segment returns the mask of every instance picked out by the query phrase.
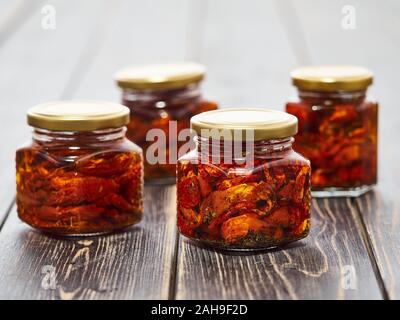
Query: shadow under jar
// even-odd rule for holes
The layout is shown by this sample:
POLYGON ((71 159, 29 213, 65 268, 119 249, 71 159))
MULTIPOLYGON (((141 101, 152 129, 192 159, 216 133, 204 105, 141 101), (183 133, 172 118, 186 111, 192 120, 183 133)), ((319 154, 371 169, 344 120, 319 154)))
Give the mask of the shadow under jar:
POLYGON ((128 107, 131 112, 127 135, 130 140, 142 147, 145 155, 144 169, 145 173, 145 181, 156 184, 175 183, 176 169, 176 161, 178 157, 179 148, 189 141, 189 130, 186 134, 182 131, 190 128, 190 118, 194 115, 206 111, 217 109, 217 104, 204 100, 201 94, 200 83, 205 74, 204 66, 193 63, 181 63, 176 64, 149 65, 127 68, 116 72, 115 79, 118 85, 122 90, 122 103, 128 107), (160 133, 165 138, 159 139, 160 133), (154 135, 149 132, 153 129, 154 135))
POLYGON ((191 239, 219 249, 244 250, 265 249, 281 246, 308 236, 310 221, 310 162, 292 149, 293 137, 297 131, 297 118, 284 112, 265 109, 225 109, 203 113, 191 118, 191 127, 197 134, 197 148, 178 159, 177 172, 177 218, 178 228, 181 234, 191 239))
POLYGON ((129 120, 129 110, 124 106, 105 102, 87 101, 63 101, 42 104, 28 110, 28 122, 33 128, 33 139, 30 144, 16 151, 17 208, 20 219, 33 227, 49 233, 80 236, 111 232, 137 223, 141 220, 143 212, 142 196, 143 192, 143 169, 142 150, 125 137, 126 125, 129 120))
POLYGON ((310 66, 294 70, 291 75, 294 85, 298 88, 299 100, 286 103, 286 111, 296 116, 299 120, 299 131, 294 145, 297 150, 310 159, 312 167, 312 195, 319 197, 342 196, 358 196, 370 190, 377 181, 377 140, 378 104, 366 98, 366 92, 373 79, 372 73, 364 68, 353 66, 310 66))

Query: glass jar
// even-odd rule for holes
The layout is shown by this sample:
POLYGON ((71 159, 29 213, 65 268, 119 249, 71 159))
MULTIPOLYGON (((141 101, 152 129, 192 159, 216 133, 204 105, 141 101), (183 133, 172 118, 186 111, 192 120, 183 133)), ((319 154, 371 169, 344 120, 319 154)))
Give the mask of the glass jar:
POLYGON ((197 147, 179 159, 177 167, 177 218, 178 228, 181 234, 191 239, 217 248, 237 250, 263 249, 280 246, 308 236, 310 222, 310 162, 292 149, 293 137, 297 131, 297 119, 293 116, 283 112, 265 109, 224 109, 200 114, 191 118, 191 127, 197 134, 196 138, 197 147))
POLYGON ((378 104, 366 98, 367 87, 372 83, 373 76, 371 72, 364 68, 352 66, 313 66, 296 69, 292 73, 293 84, 298 88, 299 100, 287 102, 286 111, 296 116, 299 120, 299 131, 295 143, 295 148, 310 160, 313 168, 312 177, 312 188, 313 196, 358 196, 370 190, 377 181, 377 130, 378 104))
POLYGON ((206 111, 217 109, 217 105, 202 98, 200 87, 200 81, 204 78, 205 70, 203 66, 193 63, 182 63, 178 64, 171 64, 155 65, 127 68, 119 71, 115 76, 116 82, 122 89, 122 103, 131 109, 131 118, 128 127, 127 137, 142 147, 145 153, 145 160, 144 169, 146 182, 157 183, 174 183, 176 174, 176 164, 179 148, 189 141, 189 135, 184 135, 178 139, 180 133, 189 128, 190 124, 190 118, 194 115, 206 111), (155 135, 149 134, 152 129, 155 135))
POLYGON ((137 223, 141 220, 143 212, 142 196, 143 192, 143 169, 142 150, 137 146, 125 138, 126 126, 129 120, 129 109, 121 105, 103 102, 89 101, 63 101, 42 104, 28 110, 28 124, 33 127, 33 141, 16 151, 17 210, 20 219, 33 227, 53 234, 76 235, 89 235, 114 231, 137 223))

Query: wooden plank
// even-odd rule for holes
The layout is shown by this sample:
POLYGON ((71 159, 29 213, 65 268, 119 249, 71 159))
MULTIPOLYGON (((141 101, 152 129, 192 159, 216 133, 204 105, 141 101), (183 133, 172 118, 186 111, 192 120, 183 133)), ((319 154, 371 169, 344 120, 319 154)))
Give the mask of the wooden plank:
POLYGON ((204 86, 204 90, 207 96, 217 100, 224 107, 259 107, 279 109, 283 109, 285 101, 292 91, 288 79, 289 72, 296 64, 296 58, 286 37, 285 29, 281 23, 273 1, 255 0, 249 4, 239 0, 220 0, 218 1, 204 1, 203 9, 207 12, 198 14, 204 17, 202 34, 195 37, 201 40, 201 44, 197 44, 199 60, 208 67, 208 76, 204 86))
POLYGON ((168 299, 171 270, 167 267, 173 264, 176 238, 175 223, 175 216, 171 214, 175 205, 175 186, 166 187, 146 186, 145 212, 143 221, 138 225, 115 234, 96 237, 78 238, 53 238, 36 231, 18 220, 14 208, 0 235, 1 250, 0 263, 0 299, 168 299), (51 281, 53 273, 56 283, 53 287, 51 281))
POLYGON ((386 298, 395 299, 399 299, 400 295, 400 275, 398 271, 400 266, 400 239, 399 234, 400 230, 399 213, 399 202, 395 200, 398 195, 393 193, 398 192, 398 186, 388 192, 387 185, 381 185, 376 190, 360 197, 356 200, 358 208, 361 213, 360 217, 363 221, 367 230, 368 238, 368 243, 371 249, 371 254, 375 259, 380 272, 380 276, 384 283, 383 291, 386 298))
POLYGON ((3 182, 7 187, 0 188, 0 226, 14 196, 15 151, 17 147, 30 139, 30 129, 26 124, 26 109, 38 103, 61 98, 67 82, 74 76, 71 72, 80 59, 84 50, 92 45, 91 40, 98 37, 99 31, 98 24, 107 25, 109 18, 113 11, 109 1, 103 0, 99 1, 93 0, 82 2, 77 0, 69 1, 53 0, 45 3, 56 8, 56 30, 44 30, 41 26, 42 15, 40 10, 36 10, 26 21, 0 49, 0 87, 2 91, 0 98, 0 103, 5 112, 0 130, 0 134, 2 138, 2 151, 0 155, 0 174, 3 182), (97 9, 96 14, 92 14, 95 4, 97 9))
POLYGON ((362 1, 353 1, 351 5, 355 8, 356 18, 356 30, 344 30, 340 24, 343 16, 341 12, 343 5, 350 4, 344 1, 333 1, 325 2, 304 0, 294 2, 304 31, 306 40, 310 48, 314 62, 321 63, 352 63, 367 66, 375 72, 375 82, 370 91, 378 100, 381 106, 379 118, 379 177, 378 186, 375 191, 356 200, 362 222, 367 229, 366 245, 370 248, 371 258, 375 259, 378 268, 377 277, 383 279, 385 285, 382 289, 384 296, 394 299, 400 299, 400 276, 397 271, 400 267, 400 225, 398 215, 400 205, 399 190, 400 173, 398 166, 400 159, 400 153, 396 147, 398 143, 397 131, 400 124, 397 93, 394 89, 400 70, 398 60, 400 49, 397 44, 400 37, 400 23, 398 16, 400 5, 399 1, 386 1, 384 6, 378 0, 362 1))
POLYGON ((182 61, 188 58, 186 53, 187 25, 191 21, 187 21, 188 2, 183 0, 164 1, 160 0, 142 1, 137 0, 133 1, 124 1, 119 8, 118 19, 109 29, 100 50, 93 55, 89 72, 77 83, 77 90, 73 97, 80 98, 87 98, 102 99, 119 102, 121 98, 121 91, 114 83, 113 74, 119 69, 131 65, 151 63, 160 63, 182 61))
POLYGON ((307 238, 284 249, 269 252, 239 253, 231 253, 223 251, 208 250, 194 245, 189 241, 185 240, 180 243, 176 299, 380 299, 381 295, 370 261, 362 240, 362 235, 356 219, 356 209, 350 200, 324 200, 313 200, 311 235, 307 238))

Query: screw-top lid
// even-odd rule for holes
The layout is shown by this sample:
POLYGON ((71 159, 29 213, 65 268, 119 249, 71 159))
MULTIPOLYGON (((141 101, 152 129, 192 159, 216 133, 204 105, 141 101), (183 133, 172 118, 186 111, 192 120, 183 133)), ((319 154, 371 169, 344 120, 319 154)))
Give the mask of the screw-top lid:
POLYGON ((373 73, 369 70, 363 67, 347 65, 322 65, 318 66, 307 66, 296 69, 291 72, 292 83, 300 89, 313 91, 353 91, 366 89, 373 82, 373 73))
POLYGON ((184 87, 192 83, 200 82, 204 78, 205 72, 205 66, 196 63, 186 62, 185 63, 165 64, 148 65, 128 67, 118 71, 114 77, 119 87, 141 90, 152 90, 175 89, 184 87))
POLYGON ((284 138, 293 136, 297 133, 298 121, 296 117, 290 114, 283 112, 274 110, 258 108, 239 108, 237 109, 224 109, 206 112, 196 115, 191 118, 191 127, 199 136, 216 140, 229 139, 236 139, 244 141, 249 139, 248 131, 252 131, 254 141, 268 140, 284 138))
POLYGON ((119 104, 101 101, 71 100, 73 101, 60 101, 50 102, 38 105, 28 110, 27 115, 28 124, 34 127, 39 128, 57 131, 89 131, 110 128, 122 127, 129 122, 129 108, 119 104))

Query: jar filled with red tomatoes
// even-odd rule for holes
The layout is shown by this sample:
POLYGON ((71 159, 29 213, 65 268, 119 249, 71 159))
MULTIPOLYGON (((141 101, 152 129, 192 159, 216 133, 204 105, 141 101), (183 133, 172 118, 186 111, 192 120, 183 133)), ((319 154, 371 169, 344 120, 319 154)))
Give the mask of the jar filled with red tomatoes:
POLYGON ((191 127, 196 133, 195 139, 197 147, 179 159, 177 167, 177 218, 178 228, 181 234, 191 239, 217 248, 237 250, 263 249, 281 246, 308 236, 310 221, 310 162, 291 148, 297 131, 297 118, 286 113, 267 109, 224 109, 204 113, 194 116, 191 120, 191 127))
POLYGON ((116 73, 115 78, 118 85, 122 90, 122 104, 126 105, 131 111, 130 121, 128 127, 127 137, 144 149, 145 158, 144 170, 146 182, 155 183, 175 183, 176 165, 180 147, 189 141, 189 135, 184 133, 185 129, 189 132, 190 118, 194 115, 206 111, 217 109, 217 104, 203 99, 200 84, 205 74, 204 66, 194 63, 179 63, 174 64, 149 65, 125 68, 116 73))
POLYGON ((129 109, 122 105, 104 102, 90 101, 62 101, 42 104, 28 110, 28 124, 33 127, 33 139, 29 144, 17 150, 16 156, 17 208, 20 219, 33 227, 52 234, 75 235, 90 235, 115 231, 137 223, 141 220, 143 209, 143 170, 142 149, 125 138, 126 125, 129 121, 129 109))
POLYGON ((373 78, 373 73, 364 68, 355 66, 309 66, 294 70, 291 75, 293 83, 298 89, 299 99, 287 103, 286 111, 296 116, 299 120, 299 131, 294 144, 295 148, 311 161, 313 171, 312 176, 312 188, 313 196, 358 196, 370 190, 377 181, 377 138, 378 104, 366 97, 367 88, 371 85, 373 78))

